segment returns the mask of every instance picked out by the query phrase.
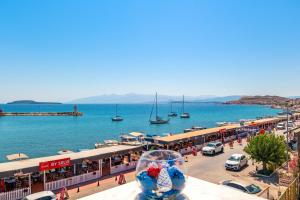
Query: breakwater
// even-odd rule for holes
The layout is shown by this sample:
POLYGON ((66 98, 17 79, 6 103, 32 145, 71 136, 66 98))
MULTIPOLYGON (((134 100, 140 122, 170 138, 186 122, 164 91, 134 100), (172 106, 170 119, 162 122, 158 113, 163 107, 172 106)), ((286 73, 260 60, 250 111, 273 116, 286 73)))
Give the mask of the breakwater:
POLYGON ((81 116, 84 114, 80 112, 2 112, 1 111, 0 116, 81 116))

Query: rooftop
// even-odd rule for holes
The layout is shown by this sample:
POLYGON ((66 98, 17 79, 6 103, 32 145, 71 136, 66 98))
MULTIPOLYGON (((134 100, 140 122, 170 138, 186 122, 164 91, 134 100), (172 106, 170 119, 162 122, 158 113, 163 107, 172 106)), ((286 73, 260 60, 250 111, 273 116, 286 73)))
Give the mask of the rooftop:
MULTIPOLYGON (((223 129, 230 130, 242 127, 239 125, 241 124, 231 124, 225 126, 209 128, 207 129, 194 131, 186 133, 182 133, 169 136, 162 137, 156 138, 156 140, 162 143, 167 143, 174 142, 182 140, 189 138, 205 135, 216 133, 223 129)), ((248 126, 252 124, 259 125, 269 123, 276 122, 283 119, 276 117, 272 117, 274 118, 266 118, 258 120, 254 120, 249 122, 246 122, 245 125, 249 125, 248 126)))
POLYGON ((19 170, 36 168, 37 170, 40 162, 44 162, 48 161, 61 159, 66 158, 70 158, 71 160, 76 162, 76 161, 80 162, 84 159, 95 158, 100 159, 105 157, 110 156, 113 154, 125 152, 132 150, 138 149, 141 147, 140 146, 118 145, 116 146, 104 147, 102 148, 89 150, 78 152, 70 153, 66 155, 57 155, 45 157, 36 158, 24 160, 8 162, 4 163, 0 163, 0 176, 5 176, 5 174, 9 174, 11 175, 14 173, 7 173, 10 172, 15 172, 19 170))
POLYGON ((239 124, 234 124, 230 125, 219 127, 210 128, 202 130, 195 131, 186 133, 184 133, 173 135, 162 137, 156 138, 156 140, 161 142, 166 143, 173 142, 185 139, 193 137, 201 136, 202 135, 206 135, 212 133, 216 133, 223 129, 230 130, 237 128, 241 127, 240 126, 239 124))

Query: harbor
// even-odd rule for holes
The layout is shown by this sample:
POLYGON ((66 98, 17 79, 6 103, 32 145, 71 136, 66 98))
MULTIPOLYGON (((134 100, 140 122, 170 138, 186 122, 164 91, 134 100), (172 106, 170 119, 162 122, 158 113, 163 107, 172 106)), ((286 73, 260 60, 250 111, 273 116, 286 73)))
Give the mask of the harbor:
MULTIPOLYGON (((22 152, 32 158, 55 155, 59 150, 67 149, 76 152, 81 149, 87 149, 92 148, 97 141, 101 143, 105 140, 120 140, 120 136, 126 134, 133 132, 141 132, 147 135, 151 135, 164 136, 170 134, 177 134, 181 133, 186 129, 203 127, 210 128, 215 127, 217 122, 233 122, 237 123, 241 119, 255 119, 260 116, 274 116, 282 110, 273 109, 263 106, 227 105, 208 103, 197 104, 187 103, 184 109, 191 114, 191 119, 182 119, 179 117, 182 109, 182 103, 173 103, 172 107, 172 111, 178 113, 178 117, 171 117, 169 124, 157 125, 151 125, 149 122, 149 116, 152 106, 151 104, 118 104, 118 113, 124 120, 120 122, 113 122, 111 118, 116 115, 116 104, 98 105, 79 104, 77 109, 85 115, 78 117, 71 117, 49 116, 37 117, 33 116, 5 117, 0 117, 0 124, 2 143, 2 147, 0 151, 0 162, 6 162, 5 156, 11 154, 22 152), (47 144, 47 148, 43 147, 47 144)), ((11 112, 63 112, 73 110, 73 105, 69 104, 62 104, 60 105, 2 105, 0 106, 4 111, 11 112)), ((165 119, 170 111, 170 104, 159 103, 158 108, 158 114, 165 119)))

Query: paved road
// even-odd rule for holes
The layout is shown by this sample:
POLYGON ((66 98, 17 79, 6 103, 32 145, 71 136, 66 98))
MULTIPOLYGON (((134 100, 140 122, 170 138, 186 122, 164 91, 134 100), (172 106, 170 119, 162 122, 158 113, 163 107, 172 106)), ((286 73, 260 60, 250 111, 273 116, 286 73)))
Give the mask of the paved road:
POLYGON ((236 172, 226 171, 224 167, 224 164, 229 157, 233 154, 238 153, 244 153, 243 150, 243 146, 236 144, 233 149, 231 149, 227 146, 225 146, 225 149, 224 153, 218 154, 214 156, 204 156, 200 154, 192 159, 187 163, 188 169, 188 175, 208 181, 217 184, 224 180, 233 179, 239 174, 241 173, 245 173, 245 171, 250 171, 246 168, 250 168, 252 167, 247 167, 242 170, 240 171, 242 172, 236 172))

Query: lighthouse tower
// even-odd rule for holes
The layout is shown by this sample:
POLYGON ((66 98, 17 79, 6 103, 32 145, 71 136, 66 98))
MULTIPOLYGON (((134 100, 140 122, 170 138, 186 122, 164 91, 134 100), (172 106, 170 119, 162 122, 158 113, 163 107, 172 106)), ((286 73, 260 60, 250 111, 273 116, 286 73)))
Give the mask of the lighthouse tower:
POLYGON ((74 113, 77 113, 78 111, 77 105, 74 105, 73 110, 74 113))

